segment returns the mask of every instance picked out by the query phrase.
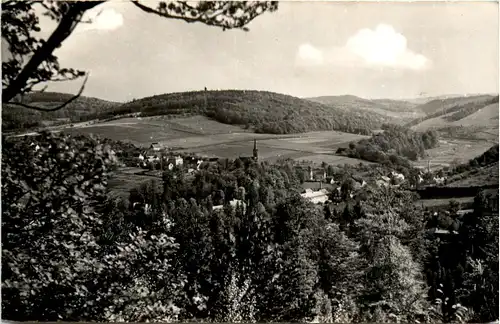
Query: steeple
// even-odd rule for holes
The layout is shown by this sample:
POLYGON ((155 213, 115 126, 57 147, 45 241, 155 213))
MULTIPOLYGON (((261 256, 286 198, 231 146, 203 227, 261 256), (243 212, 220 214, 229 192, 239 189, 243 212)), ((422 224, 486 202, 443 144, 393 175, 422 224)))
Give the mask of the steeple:
POLYGON ((254 139, 253 157, 253 158, 256 162, 258 159, 258 151, 256 141, 256 139, 254 139))

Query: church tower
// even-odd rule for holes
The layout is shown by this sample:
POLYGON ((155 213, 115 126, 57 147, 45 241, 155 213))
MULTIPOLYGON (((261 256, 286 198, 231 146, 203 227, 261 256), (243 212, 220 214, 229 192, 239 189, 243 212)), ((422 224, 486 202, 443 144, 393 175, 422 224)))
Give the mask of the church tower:
POLYGON ((254 160, 257 161, 258 161, 258 151, 256 141, 256 139, 254 139, 253 157, 254 160))

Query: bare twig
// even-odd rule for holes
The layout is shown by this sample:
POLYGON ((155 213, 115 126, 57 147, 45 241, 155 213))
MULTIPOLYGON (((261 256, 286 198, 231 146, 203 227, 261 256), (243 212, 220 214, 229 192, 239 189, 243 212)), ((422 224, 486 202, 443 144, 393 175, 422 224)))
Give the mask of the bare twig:
MULTIPOLYGON (((84 81, 78 93, 71 98, 67 101, 60 105, 52 108, 45 108, 29 105, 23 103, 13 102, 7 102, 7 104, 15 105, 20 106, 38 111, 51 112, 59 110, 63 108, 81 96, 85 87, 86 83, 88 79, 88 74, 86 74, 84 81)), ((44 91, 45 89, 41 90, 44 91)))

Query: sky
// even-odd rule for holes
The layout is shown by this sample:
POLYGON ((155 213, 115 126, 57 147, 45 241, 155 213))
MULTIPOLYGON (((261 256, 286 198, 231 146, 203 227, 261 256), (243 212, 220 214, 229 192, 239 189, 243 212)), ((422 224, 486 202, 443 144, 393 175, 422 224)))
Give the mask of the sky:
MULTIPOLYGON (((350 94, 366 98, 409 98, 455 94, 498 93, 499 83, 499 18, 498 3, 491 2, 280 2, 278 12, 262 14, 249 24, 249 32, 237 30, 222 31, 218 28, 166 19, 143 12, 132 4, 120 0, 108 2, 93 9, 87 16, 94 19, 92 24, 81 24, 56 52, 62 66, 77 68, 91 72, 83 95, 118 101, 124 101, 163 93, 209 89, 238 89, 263 90, 303 97, 350 94)), ((50 85, 47 91, 76 92, 81 84, 72 82, 50 85)), ((48 33, 54 28, 54 24, 43 20, 42 29, 48 33)))

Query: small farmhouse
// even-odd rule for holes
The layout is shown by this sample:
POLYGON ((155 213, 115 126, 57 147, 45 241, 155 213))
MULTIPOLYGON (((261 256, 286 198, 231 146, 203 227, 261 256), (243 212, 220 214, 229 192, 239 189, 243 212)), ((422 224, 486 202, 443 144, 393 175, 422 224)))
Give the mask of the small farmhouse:
POLYGON ((162 146, 157 142, 155 142, 151 144, 149 148, 151 150, 156 151, 160 151, 162 148, 162 146))
POLYGON ((176 156, 175 159, 175 164, 176 166, 180 166, 183 165, 183 158, 180 156, 176 156))

